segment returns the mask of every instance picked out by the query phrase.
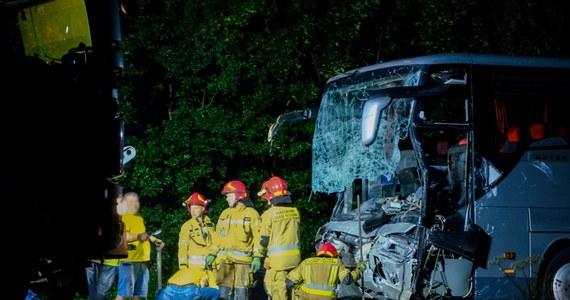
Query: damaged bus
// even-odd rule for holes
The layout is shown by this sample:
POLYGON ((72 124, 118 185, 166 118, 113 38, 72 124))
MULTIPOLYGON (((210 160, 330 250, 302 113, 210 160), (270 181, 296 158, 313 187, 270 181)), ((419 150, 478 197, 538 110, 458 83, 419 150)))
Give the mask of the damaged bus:
MULTIPOLYGON (((380 299, 424 299, 459 298, 482 299, 570 299, 570 153, 567 133, 570 123, 565 107, 570 93, 570 59, 449 53, 424 56, 380 63, 348 71, 329 79, 323 93, 313 135, 312 191, 339 195, 330 220, 317 231, 316 246, 325 241, 334 243, 349 267, 362 260, 367 264, 363 279, 352 286, 340 285, 338 298, 362 297, 380 299)), ((305 118, 315 115, 304 111, 305 118)))

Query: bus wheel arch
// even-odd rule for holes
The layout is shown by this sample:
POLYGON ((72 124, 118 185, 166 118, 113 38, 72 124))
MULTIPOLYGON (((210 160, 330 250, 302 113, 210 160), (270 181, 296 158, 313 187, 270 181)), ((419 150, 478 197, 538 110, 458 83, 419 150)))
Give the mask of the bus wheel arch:
POLYGON ((540 278, 542 295, 544 296, 544 299, 560 300, 565 299, 570 299, 570 247, 567 246, 556 253, 547 261, 540 278))

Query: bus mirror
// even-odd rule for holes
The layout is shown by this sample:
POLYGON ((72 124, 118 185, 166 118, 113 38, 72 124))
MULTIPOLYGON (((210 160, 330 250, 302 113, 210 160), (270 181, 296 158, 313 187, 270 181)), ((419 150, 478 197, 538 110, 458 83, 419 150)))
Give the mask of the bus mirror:
POLYGON ((362 115, 361 131, 361 135, 362 143, 366 146, 370 145, 374 140, 377 134, 380 116, 384 108, 391 102, 391 98, 388 96, 376 96, 365 102, 362 115))
POLYGON ((136 149, 132 146, 125 146, 123 149, 123 165, 124 165, 128 162, 135 157, 136 153, 136 149))

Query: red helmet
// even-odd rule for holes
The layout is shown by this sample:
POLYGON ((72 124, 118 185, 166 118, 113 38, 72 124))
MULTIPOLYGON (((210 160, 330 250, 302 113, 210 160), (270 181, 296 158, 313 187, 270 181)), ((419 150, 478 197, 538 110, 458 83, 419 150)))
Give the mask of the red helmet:
POLYGON ((240 181, 236 180, 232 180, 232 181, 227 182, 224 186, 221 193, 223 194, 234 193, 236 196, 237 200, 241 200, 248 197, 247 190, 244 184, 240 181))
POLYGON ((336 249, 334 245, 329 242, 324 242, 318 249, 316 255, 317 256, 322 256, 337 257, 338 254, 336 249))
POLYGON ((261 190, 256 194, 269 202, 274 198, 282 196, 289 195, 287 188, 286 182, 282 178, 275 176, 273 176, 262 185, 261 190))
POLYGON ((204 213, 207 213, 207 199, 201 194, 197 192, 194 192, 185 202, 187 208, 190 213, 191 207, 190 209, 191 205, 196 205, 203 206, 204 208, 204 213))

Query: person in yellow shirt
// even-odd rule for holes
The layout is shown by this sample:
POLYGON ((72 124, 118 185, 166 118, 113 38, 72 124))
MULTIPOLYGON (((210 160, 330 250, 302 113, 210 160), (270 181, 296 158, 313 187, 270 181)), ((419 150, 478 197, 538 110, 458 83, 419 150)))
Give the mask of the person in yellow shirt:
POLYGON ((119 265, 119 259, 106 259, 102 260, 90 260, 85 269, 86 270, 87 282, 90 300, 109 300, 111 291, 115 283, 117 268, 119 265))
POLYGON ((217 300, 220 294, 219 290, 208 286, 208 274, 204 271, 193 270, 190 268, 182 268, 169 278, 168 282, 166 287, 158 290, 156 293, 156 300, 217 300))
POLYGON ((285 181, 281 178, 277 176, 273 176, 263 184, 257 195, 266 201, 272 206, 261 215, 261 239, 262 253, 266 254, 264 265, 266 272, 264 279, 265 289, 272 300, 285 300, 292 298, 286 286, 286 275, 301 262, 301 254, 299 245, 300 241, 300 215, 297 209, 293 204, 285 181))
POLYGON ((122 300, 129 298, 136 300, 147 297, 148 291, 148 284, 150 275, 148 267, 151 255, 151 242, 160 248, 164 247, 164 242, 151 234, 147 233, 143 217, 139 212, 140 208, 140 200, 138 194, 134 192, 129 192, 124 195, 124 200, 128 209, 121 219, 124 223, 127 237, 127 241, 128 257, 121 260, 118 271, 118 291, 116 300, 122 300))
POLYGON ((194 192, 184 203, 190 214, 191 218, 182 225, 179 233, 178 248, 178 259, 179 269, 188 268, 197 269, 197 272, 206 272, 209 277, 210 287, 217 288, 215 281, 215 272, 212 270, 205 270, 205 264, 206 258, 212 245, 212 236, 216 226, 211 222, 210 218, 206 215, 208 202, 206 198, 198 192, 194 192))
POLYGON ((363 272, 366 268, 365 264, 361 261, 358 263, 358 267, 354 270, 347 269, 338 255, 338 253, 334 245, 328 242, 324 242, 318 249, 315 257, 311 257, 304 260, 294 269, 287 274, 287 287, 295 291, 295 299, 312 300, 332 300, 337 299, 336 287, 339 283, 350 284, 361 278, 363 272))
POLYGON ((248 300, 248 291, 253 285, 253 273, 261 267, 260 238, 259 233, 260 215, 253 207, 253 203, 249 197, 245 186, 241 181, 233 180, 226 183, 221 191, 225 196, 229 207, 222 211, 218 219, 214 236, 214 242, 206 261, 206 267, 210 270, 215 259, 217 265, 217 271, 216 282, 220 291, 220 299, 229 300, 232 293, 234 294, 234 300, 248 300))
MULTIPOLYGON (((119 258, 103 258, 99 259, 92 259, 88 261, 88 264, 85 269, 90 300, 109 300, 112 288, 114 286, 117 275, 117 268, 119 265, 119 258)), ((126 204, 121 193, 116 199, 117 203, 116 209, 118 217, 126 214, 126 204)), ((124 225, 119 217, 119 219, 121 230, 124 234, 124 225)), ((123 234, 123 239, 127 236, 123 234)))

